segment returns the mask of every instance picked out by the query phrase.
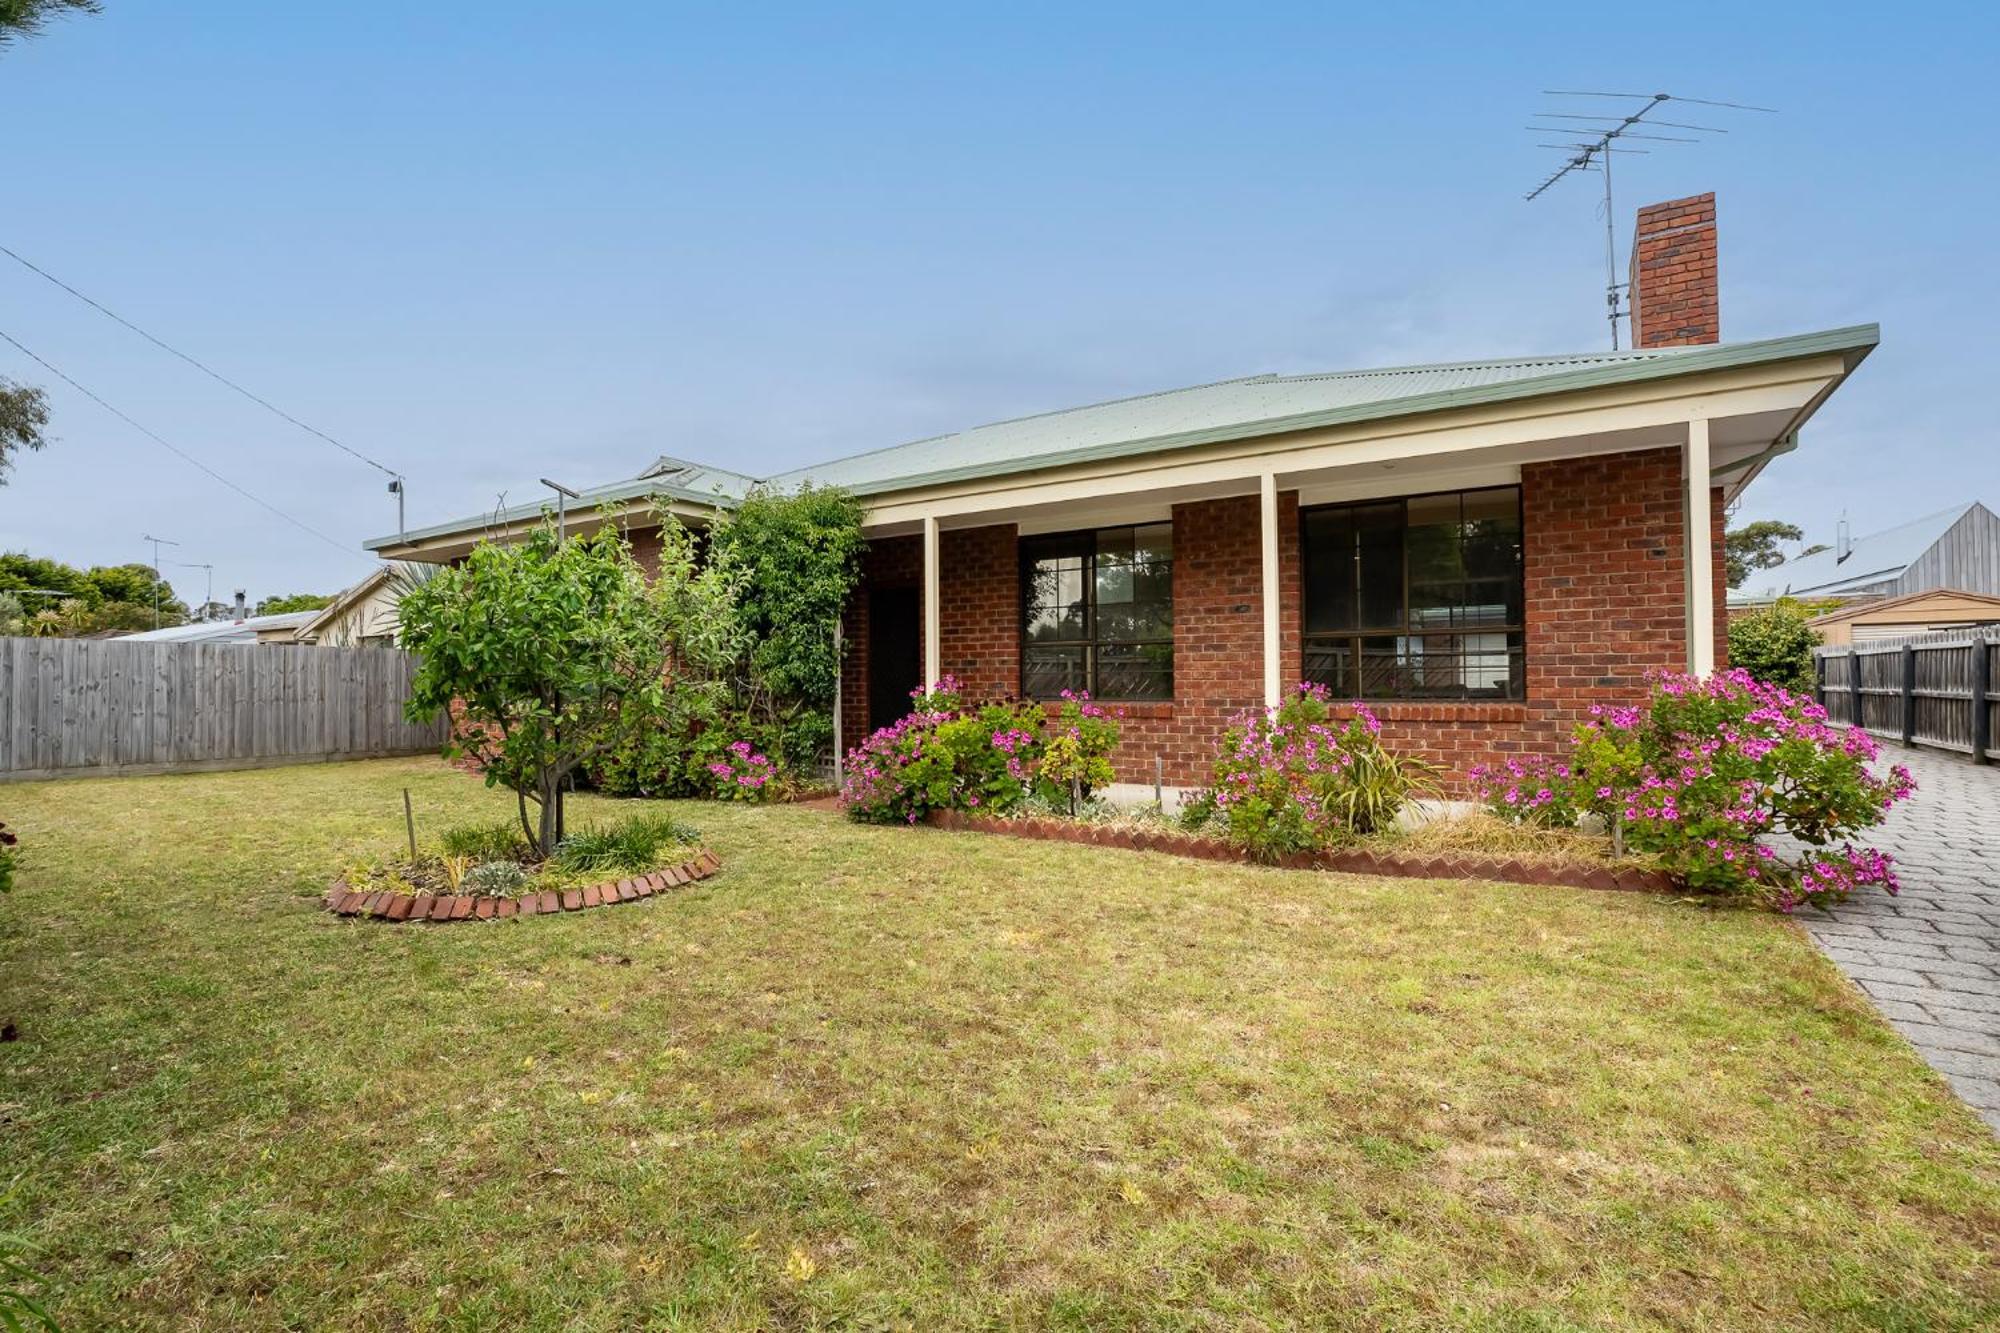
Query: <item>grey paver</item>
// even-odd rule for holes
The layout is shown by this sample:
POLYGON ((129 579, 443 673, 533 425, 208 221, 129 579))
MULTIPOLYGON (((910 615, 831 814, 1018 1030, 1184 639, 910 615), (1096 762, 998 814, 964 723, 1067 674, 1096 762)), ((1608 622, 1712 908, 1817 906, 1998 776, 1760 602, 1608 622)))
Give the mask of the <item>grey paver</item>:
POLYGON ((1944 1026, 1928 1022, 1912 1021, 1891 1015, 1894 1026, 1914 1044, 1919 1043, 1940 1050, 1977 1054, 1992 1057, 2000 1057, 2000 1037, 1969 1030, 1955 1026, 1944 1026))
POLYGON ((2000 1082, 1961 1076, 1951 1076, 1946 1080, 1962 1098, 1983 1112, 1990 1122, 1996 1113, 2000 1113, 2000 1082))
POLYGON ((1802 912, 1800 920, 1825 953, 1857 983, 1891 1022, 1995 1130, 2000 1132, 2000 766, 1978 766, 1947 755, 1884 744, 1883 763, 1906 763, 1918 781, 1918 793, 1864 840, 1895 856, 1905 892, 1896 897, 1870 891, 1826 913, 1802 912))

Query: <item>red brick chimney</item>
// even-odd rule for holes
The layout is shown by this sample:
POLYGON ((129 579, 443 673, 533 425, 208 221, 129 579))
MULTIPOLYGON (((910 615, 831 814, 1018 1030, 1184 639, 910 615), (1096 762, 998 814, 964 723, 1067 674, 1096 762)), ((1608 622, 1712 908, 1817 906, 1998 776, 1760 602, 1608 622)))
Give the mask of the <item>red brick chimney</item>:
POLYGON ((1629 295, 1632 344, 1639 349, 1720 342, 1718 269, 1715 196, 1712 192, 1640 208, 1632 245, 1629 295))

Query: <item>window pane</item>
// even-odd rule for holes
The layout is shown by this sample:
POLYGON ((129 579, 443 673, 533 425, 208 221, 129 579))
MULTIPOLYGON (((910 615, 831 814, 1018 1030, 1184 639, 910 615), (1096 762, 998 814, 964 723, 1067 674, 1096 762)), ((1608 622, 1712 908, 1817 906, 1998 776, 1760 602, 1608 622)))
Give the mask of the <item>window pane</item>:
POLYGON ((1356 512, 1360 625, 1364 628, 1399 626, 1404 622, 1405 531, 1402 525, 1403 506, 1399 503, 1358 508, 1356 512))
POLYGON ((1066 689, 1080 691, 1088 688, 1088 650, 1083 646, 1067 647, 1031 646, 1024 651, 1023 689, 1030 698, 1052 698, 1058 696, 1066 689))
POLYGON ((1169 559, 1161 558, 1134 565, 1133 595, 1134 601, 1155 602, 1170 607, 1172 600, 1172 567, 1169 559))
POLYGON ((1172 524, 1155 524, 1026 539, 1022 542, 1024 581, 1022 692, 1030 697, 1051 698, 1066 690, 1088 690, 1102 698, 1168 698, 1172 690, 1172 524))
POLYGON ((1304 644, 1303 676, 1305 680, 1323 685, 1337 696, 1355 697, 1359 692, 1353 676, 1354 663, 1353 640, 1346 638, 1332 639, 1307 639, 1304 644))
POLYGON ((1518 579, 1484 579, 1469 581, 1464 587, 1460 611, 1454 623, 1468 627, 1519 624, 1522 620, 1519 598, 1520 585, 1518 579))
POLYGON ((1039 560, 1031 565, 1028 574, 1026 639, 1030 642, 1083 639, 1087 632, 1087 606, 1084 587, 1085 560, 1081 557, 1062 556, 1039 560))
POLYGON ((1137 640, 1170 640, 1172 636, 1171 609, 1167 603, 1133 603, 1122 605, 1100 605, 1098 609, 1098 627, 1096 637, 1102 642, 1129 642, 1137 640))
POLYGON ((1132 528, 1100 530, 1096 535, 1096 561, 1095 565, 1096 595, 1100 608, 1107 604, 1128 602, 1132 599, 1134 564, 1132 528))
POLYGON ((1468 492, 1465 497, 1463 560, 1466 573, 1473 578, 1496 578, 1520 580, 1522 565, 1521 532, 1518 491, 1508 489, 1468 492))
POLYGON ((1377 637, 1361 639, 1359 671, 1361 698, 1409 697, 1416 693, 1412 679, 1408 657, 1403 648, 1404 641, 1399 637, 1377 637))
POLYGON ((1518 487, 1501 487, 1307 511, 1302 515, 1304 675, 1336 691, 1380 698, 1525 698, 1522 530, 1518 487), (1354 637, 1328 631, 1374 631, 1354 637))
POLYGON ((1460 503, 1457 494, 1413 498, 1409 501, 1408 514, 1409 577, 1412 583, 1451 583, 1462 577, 1463 568, 1460 557, 1460 503))
POLYGON ((1162 699, 1172 697, 1172 644, 1127 645, 1104 644, 1097 650, 1097 682, 1093 695, 1105 699, 1162 699))
POLYGON ((1304 607, 1304 629, 1308 633, 1355 628, 1357 611, 1354 554, 1354 533, 1348 508, 1311 511, 1302 516, 1304 607))

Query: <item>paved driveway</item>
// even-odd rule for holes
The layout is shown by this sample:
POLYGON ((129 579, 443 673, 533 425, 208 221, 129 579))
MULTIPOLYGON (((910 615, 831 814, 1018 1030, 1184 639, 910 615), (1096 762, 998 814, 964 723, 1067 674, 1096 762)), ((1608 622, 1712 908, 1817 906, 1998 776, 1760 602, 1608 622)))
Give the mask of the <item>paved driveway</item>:
POLYGON ((1883 762, 1907 763, 1919 783, 1917 793, 1865 840, 1896 856, 1903 891, 1894 899, 1875 891, 1861 895, 1827 915, 1803 909, 1798 916, 1818 944, 1870 996, 1879 1009, 1996 1131, 2000 1131, 2000 765, 1979 766, 1941 754, 1884 744, 1883 762))

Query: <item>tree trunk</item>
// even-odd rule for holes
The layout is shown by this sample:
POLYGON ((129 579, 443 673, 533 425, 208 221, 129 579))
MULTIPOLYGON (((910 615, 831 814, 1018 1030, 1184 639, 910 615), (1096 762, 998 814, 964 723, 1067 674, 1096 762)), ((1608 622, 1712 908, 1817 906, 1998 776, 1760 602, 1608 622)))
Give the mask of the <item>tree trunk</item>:
POLYGON ((524 838, 531 846, 535 843, 537 835, 536 827, 529 821, 526 806, 527 798, 524 790, 517 788, 517 802, 519 822, 524 838))
POLYGON ((561 789, 559 781, 551 782, 545 778, 541 785, 541 803, 537 852, 544 860, 553 855, 560 836, 559 829, 561 810, 561 789))

